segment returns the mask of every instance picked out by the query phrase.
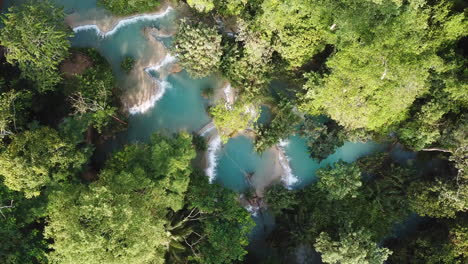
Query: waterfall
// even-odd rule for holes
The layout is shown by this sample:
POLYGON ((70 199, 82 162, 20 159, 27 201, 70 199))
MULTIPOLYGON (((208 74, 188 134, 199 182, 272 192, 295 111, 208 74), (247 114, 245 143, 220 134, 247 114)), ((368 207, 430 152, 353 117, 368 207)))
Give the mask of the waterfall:
POLYGON ((207 155, 207 168, 205 169, 205 173, 208 177, 209 178, 209 182, 212 183, 216 177, 216 171, 218 156, 217 158, 218 151, 221 147, 221 139, 219 135, 215 135, 214 138, 211 139, 208 144, 207 155))
POLYGON ((129 113, 132 115, 146 112, 153 107, 156 103, 158 101, 162 98, 165 93, 167 89, 171 87, 170 83, 165 80, 165 76, 168 74, 164 71, 167 67, 167 66, 175 62, 176 58, 168 53, 158 64, 145 68, 144 70, 154 81, 156 85, 154 94, 147 100, 140 103, 129 108, 129 113), (151 75, 152 71, 161 73, 159 79, 156 78, 151 75))
POLYGON ((257 216, 260 209, 260 207, 254 206, 250 204, 248 204, 244 207, 252 216, 256 217, 257 216))
POLYGON ((278 143, 279 155, 279 161, 284 173, 282 180, 283 184, 289 189, 291 189, 294 184, 298 182, 298 178, 293 174, 292 169, 290 166, 290 160, 287 156, 284 148, 289 144, 289 140, 281 140, 279 144, 278 143))
POLYGON ((138 15, 122 19, 114 25, 112 29, 106 32, 101 31, 101 29, 95 24, 78 26, 73 28, 73 31, 76 33, 82 31, 95 30, 97 34, 103 37, 107 37, 112 35, 116 33, 121 28, 134 23, 142 21, 151 21, 156 20, 165 16, 171 12, 173 8, 169 6, 164 12, 157 14, 146 14, 138 15))
POLYGON ((154 71, 158 72, 162 69, 170 64, 174 63, 176 61, 176 57, 171 55, 169 53, 156 65, 147 67, 145 70, 148 74, 150 71, 154 71))
POLYGON ((129 108, 129 113, 132 115, 143 113, 144 113, 153 107, 156 103, 158 101, 162 98, 167 89, 171 86, 169 82, 165 81, 154 80, 156 84, 157 82, 157 87, 155 87, 155 92, 153 96, 152 96, 147 100, 137 105, 133 106, 129 108))

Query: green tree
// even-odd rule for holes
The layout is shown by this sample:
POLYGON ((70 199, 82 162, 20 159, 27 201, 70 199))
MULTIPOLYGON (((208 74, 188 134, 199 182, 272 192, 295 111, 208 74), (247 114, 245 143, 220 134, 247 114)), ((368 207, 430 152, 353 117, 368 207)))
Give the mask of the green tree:
POLYGON ((0 263, 13 264, 22 263, 26 264, 41 263, 47 263, 46 258, 47 244, 43 237, 42 233, 45 202, 45 199, 40 198, 32 199, 26 199, 22 193, 10 190, 4 185, 0 183, 0 251, 0 263))
POLYGON ((467 218, 462 216, 453 220, 441 219, 431 219, 418 225, 415 231, 408 235, 394 240, 388 243, 394 253, 390 256, 389 261, 391 263, 440 264, 459 264, 466 263, 468 256, 467 249, 468 223, 467 218))
POLYGON ((336 122, 332 120, 325 122, 321 122, 318 118, 307 115, 304 121, 301 126, 300 132, 302 136, 306 138, 309 152, 311 157, 320 161, 324 159, 335 152, 336 148, 337 148, 343 145, 345 140, 345 136, 342 128, 336 122))
POLYGON ((21 70, 24 78, 31 80, 36 83, 37 88, 40 92, 44 92, 48 90, 53 90, 55 85, 61 81, 61 77, 58 71, 58 66, 68 55, 68 50, 70 46, 69 38, 71 35, 70 31, 64 22, 65 15, 62 9, 58 9, 48 1, 27 2, 29 3, 18 6, 12 6, 2 18, 3 26, 0 30, 0 44, 7 48, 6 59, 12 64, 17 64, 21 70))
POLYGON ((312 58, 316 54, 323 50, 326 44, 332 42, 334 38, 333 33, 329 28, 332 24, 331 13, 327 11, 332 7, 325 1, 315 2, 308 0, 294 0, 285 2, 274 0, 264 0, 261 6, 262 14, 257 19, 258 27, 270 37, 275 40, 274 45, 275 50, 286 60, 290 68, 296 68, 301 66, 312 58))
POLYGON ((253 31, 251 23, 240 20, 237 26, 239 29, 236 35, 235 41, 227 43, 224 48, 225 50, 222 60, 221 68, 223 73, 230 81, 235 88, 239 89, 243 96, 247 98, 253 98, 266 92, 266 88, 270 81, 270 76, 273 69, 272 60, 273 50, 268 40, 263 39, 261 33, 253 31))
POLYGON ((208 12, 214 9, 214 1, 212 0, 187 0, 187 4, 195 9, 200 12, 208 12))
POLYGON ((61 138, 57 131, 51 128, 45 127, 41 127, 31 131, 26 131, 13 137, 12 141, 4 151, 0 155, 0 173, 5 179, 5 185, 13 190, 24 192, 26 198, 36 197, 40 194, 42 188, 54 182, 66 179, 66 178, 82 168, 83 164, 87 162, 90 152, 88 148, 79 150, 72 144, 61 138))
POLYGON ((16 115, 15 116, 14 103, 15 99, 20 95, 14 91, 10 91, 0 95, 0 138, 14 134, 14 130, 16 115))
POLYGON ((255 225, 249 213, 242 207, 238 201, 238 194, 217 184, 209 184, 206 176, 200 173, 195 173, 187 196, 187 200, 190 206, 199 210, 201 217, 199 229, 199 234, 203 237, 195 236, 193 248, 195 253, 192 258, 198 262, 206 264, 231 263, 242 260, 247 253, 245 248, 248 244, 248 236, 255 225))
POLYGON ((233 136, 237 133, 242 131, 248 128, 250 124, 254 123, 258 119, 259 115, 259 109, 255 109, 253 105, 251 104, 240 101, 236 101, 234 105, 231 106, 226 103, 219 103, 215 106, 210 109, 210 113, 213 117, 213 121, 220 135, 223 142, 225 143, 233 136))
POLYGON ((454 218, 457 212, 462 211, 468 211, 468 184, 462 178, 462 182, 458 186, 456 182, 448 182, 438 179, 434 181, 426 182, 416 182, 411 185, 410 194, 411 207, 420 215, 439 218, 448 217, 454 218))
POLYGON ((122 60, 122 61, 120 66, 123 71, 127 73, 129 73, 133 68, 135 63, 135 59, 133 57, 127 56, 122 60))
POLYGON ((123 150, 113 155, 101 172, 98 180, 88 186, 78 185, 67 185, 51 194, 48 208, 49 218, 45 233, 47 237, 54 240, 53 249, 49 256, 51 263, 164 263, 164 258, 171 241, 170 222, 168 210, 177 211, 183 208, 185 195, 190 180, 189 176, 191 172, 190 162, 195 155, 189 134, 183 133, 172 138, 168 138, 154 134, 150 144, 137 144, 128 146, 123 150))
POLYGON ((323 192, 327 193, 327 198, 334 200, 340 200, 348 197, 355 198, 359 193, 359 189, 362 185, 361 176, 361 172, 359 168, 356 164, 350 164, 340 161, 333 165, 333 167, 329 166, 317 170, 316 174, 318 178, 317 188, 323 192))
POLYGON ((186 20, 182 20, 177 33, 174 38, 172 50, 176 55, 179 60, 180 65, 187 70, 190 75, 195 78, 201 78, 207 76, 213 72, 217 71, 220 65, 222 52, 221 43, 221 36, 216 30, 202 23, 191 23, 186 20))
MULTIPOLYGON (((428 80, 432 71, 439 73, 447 70, 437 51, 448 42, 455 40, 463 34, 459 29, 465 23, 459 20, 462 14, 446 15, 439 12, 442 8, 424 6, 422 2, 411 2, 406 6, 398 9, 398 14, 387 17, 383 16, 384 21, 370 30, 363 33, 352 28, 345 36, 352 36, 351 41, 340 42, 335 55, 326 62, 331 73, 325 75, 322 80, 316 76, 309 76, 309 80, 304 88, 308 91, 301 109, 311 114, 325 113, 347 129, 354 129, 363 128, 376 131, 384 130, 389 126, 407 118, 408 110, 417 97, 421 96, 428 91, 428 80), (455 24, 460 21, 460 25, 455 24)), ((367 13, 365 8, 359 17, 365 17, 374 13, 367 13)), ((387 9, 385 5, 375 7, 387 9)), ((349 9, 354 12, 359 12, 355 9, 349 9)))
POLYGON ((160 5, 160 1, 156 0, 99 0, 99 4, 106 8, 114 14, 119 15, 129 15, 133 14, 153 11, 160 5))
POLYGON ((325 233, 326 232, 321 233, 314 245, 316 250, 321 253, 322 261, 332 264, 376 264, 380 263, 383 264, 391 253, 391 251, 386 248, 380 248, 372 239, 370 233, 362 229, 354 232, 340 232, 338 241, 332 239, 329 234, 325 233))
POLYGON ((267 205, 269 210, 277 216, 281 216, 283 209, 292 209, 299 202, 296 196, 295 192, 287 189, 283 186, 279 184, 275 184, 266 191, 265 196, 265 202, 267 205))
POLYGON ((255 149, 258 153, 262 153, 262 152, 276 144, 281 140, 286 138, 296 131, 296 125, 300 122, 300 117, 294 112, 292 104, 283 100, 277 107, 275 115, 270 123, 266 125, 260 125, 256 130, 255 149))
POLYGON ((115 89, 115 82, 113 73, 109 65, 99 64, 88 69, 81 75, 76 76, 76 82, 73 89, 73 92, 69 99, 74 110, 73 115, 87 123, 89 127, 92 126, 100 132, 106 127, 107 127, 112 119, 125 125, 125 122, 116 117, 117 112, 117 108, 112 104, 115 100, 113 93, 115 89))

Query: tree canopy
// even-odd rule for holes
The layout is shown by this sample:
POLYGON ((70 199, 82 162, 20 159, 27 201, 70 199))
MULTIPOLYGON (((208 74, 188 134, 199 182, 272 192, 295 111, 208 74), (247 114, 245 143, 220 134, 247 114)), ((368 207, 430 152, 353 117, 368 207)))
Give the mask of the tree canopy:
POLYGON ((221 37, 218 33, 215 28, 210 27, 200 22, 198 23, 192 23, 186 20, 182 20, 174 41, 172 50, 179 60, 180 65, 187 70, 187 71, 192 77, 197 78, 205 77, 211 73, 217 71, 220 65, 222 52, 221 45, 221 37))
POLYGON ((154 134, 150 144, 138 144, 132 145, 113 155, 99 175, 99 179, 88 186, 69 184, 51 194, 48 210, 49 217, 46 229, 46 237, 54 239, 53 250, 49 256, 52 263, 128 263, 164 263, 165 253, 169 245, 170 238, 167 234, 167 227, 170 221, 167 216, 168 210, 177 211, 182 209, 191 171, 190 160, 196 155, 191 144, 191 137, 187 134, 180 134, 173 138, 169 138, 154 134))
POLYGON ((12 6, 2 18, 2 22, 4 26, 0 29, 0 45, 7 47, 6 57, 9 63, 17 64, 22 72, 23 77, 32 81, 37 85, 37 89, 42 92, 54 89, 55 85, 61 81, 61 77, 58 71, 58 66, 68 55, 68 50, 70 46, 69 37, 71 36, 71 32, 64 22, 65 15, 62 9, 56 7, 48 1, 40 1, 36 2, 29 2, 19 6, 12 6))
POLYGON ((4 178, 5 185, 11 189, 17 191, 22 191, 27 198, 38 196, 42 188, 52 183, 63 180, 80 170, 82 166, 86 163, 90 153, 88 149, 84 149, 78 150, 74 144, 69 142, 61 137, 58 132, 51 128, 45 127, 40 127, 34 130, 21 133, 14 136, 11 143, 0 154, 0 173, 4 178))

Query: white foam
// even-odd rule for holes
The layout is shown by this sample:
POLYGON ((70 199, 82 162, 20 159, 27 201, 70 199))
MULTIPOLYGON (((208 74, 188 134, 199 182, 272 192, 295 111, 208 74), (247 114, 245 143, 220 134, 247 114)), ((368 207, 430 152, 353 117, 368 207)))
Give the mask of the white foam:
POLYGON ((221 147, 221 139, 219 135, 216 135, 208 144, 207 155, 208 159, 207 163, 207 168, 205 169, 205 173, 208 177, 209 178, 209 182, 212 183, 216 177, 216 170, 218 158, 217 154, 218 151, 221 147))
POLYGON ((260 207, 251 205, 252 204, 248 204, 244 207, 253 217, 257 216, 260 209, 260 207))
POLYGON ((167 89, 171 87, 170 83, 166 81, 162 81, 156 80, 154 81, 159 84, 154 88, 158 90, 149 98, 149 99, 139 104, 129 108, 129 113, 132 115, 137 114, 144 113, 155 106, 156 102, 160 100, 163 96, 165 93, 167 89))
POLYGON ((168 53, 158 64, 151 66, 145 68, 144 70, 154 81, 156 85, 154 95, 147 100, 143 102, 129 108, 129 113, 132 115, 137 114, 144 113, 155 106, 156 102, 160 100, 164 95, 167 89, 171 87, 170 83, 166 81, 164 77, 160 75, 161 79, 157 79, 152 76, 150 72, 154 71, 158 72, 174 62, 175 62, 176 58, 168 53))
POLYGON ((292 169, 290 166, 290 160, 287 156, 284 148, 289 144, 289 140, 281 140, 278 145, 279 152, 279 161, 282 168, 283 168, 284 174, 281 179, 286 188, 291 189, 294 184, 298 182, 298 178, 293 174, 292 169))
POLYGON ((149 21, 156 20, 167 15, 168 14, 173 10, 173 8, 169 6, 164 12, 157 14, 146 14, 138 15, 122 19, 110 30, 106 32, 101 31, 101 30, 96 24, 84 25, 78 26, 73 28, 73 31, 76 33, 81 31, 94 30, 98 33, 97 34, 103 37, 107 37, 112 35, 114 34, 120 29, 130 24, 136 23, 142 21, 149 21))
POLYGON ((215 129, 215 127, 214 122, 211 122, 201 130, 200 129, 199 134, 200 136, 204 136, 208 133, 215 129))
POLYGON ((165 57, 157 64, 153 66, 150 66, 144 69, 148 73, 151 71, 155 71, 157 72, 164 68, 165 67, 175 62, 176 61, 176 57, 171 55, 172 54, 167 53, 165 57))

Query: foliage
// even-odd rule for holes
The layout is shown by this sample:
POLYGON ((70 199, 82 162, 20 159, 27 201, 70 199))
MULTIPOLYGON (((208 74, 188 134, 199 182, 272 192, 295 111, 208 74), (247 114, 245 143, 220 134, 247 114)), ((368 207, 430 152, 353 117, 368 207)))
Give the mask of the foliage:
POLYGON ((280 140, 285 139, 290 135, 297 129, 295 127, 301 119, 298 116, 293 110, 292 104, 283 100, 278 106, 276 113, 271 122, 267 125, 260 125, 256 130, 255 146, 255 150, 259 153, 261 153, 272 146, 280 142, 280 140))
POLYGON ((136 13, 140 13, 154 11, 160 4, 158 0, 99 0, 99 4, 101 5, 113 13, 113 14, 122 16, 123 15, 131 15, 136 13))
POLYGON ((281 215, 283 210, 292 209, 298 202, 297 197, 295 197, 295 192, 287 189, 283 185, 275 184, 266 191, 265 196, 265 202, 267 205, 269 210, 277 216, 281 215))
POLYGON ((109 65, 95 61, 97 64, 87 70, 82 74, 75 77, 76 81, 73 93, 70 97, 71 104, 74 109, 74 115, 89 125, 87 126, 92 126, 100 132, 106 127, 107 127, 112 119, 120 120, 114 116, 117 114, 117 108, 113 104, 113 92, 115 89, 115 82, 112 70, 109 65))
POLYGON ((401 167, 394 163, 386 157, 377 156, 352 164, 339 163, 336 169, 322 169, 318 171, 319 182, 314 185, 304 188, 291 198, 296 200, 289 210, 283 210, 281 216, 277 220, 277 227, 272 238, 274 243, 278 246, 289 248, 302 244, 313 245, 321 232, 326 232, 332 237, 338 237, 337 234, 343 230, 357 230, 364 229, 372 235, 373 241, 378 241, 389 235, 393 230, 394 225, 403 221, 410 213, 408 202, 406 195, 408 182, 413 176, 413 170, 401 167), (351 176, 354 181, 348 186, 341 184, 339 189, 326 187, 330 186, 329 181, 339 181, 341 178, 347 180, 346 176, 351 176), (357 182, 360 182, 360 170, 363 175, 372 175, 371 180, 363 181, 361 186, 357 186, 357 182), (332 176, 329 172, 350 172, 332 176), (326 173, 325 180, 320 175, 326 173), (335 176, 343 176, 335 180, 335 176), (339 199, 346 196, 347 198, 339 199))
POLYGON ((200 12, 208 12, 214 9, 214 4, 213 0, 187 0, 187 4, 195 9, 200 12))
POLYGON ((230 137, 241 131, 242 131, 248 128, 250 124, 254 123, 258 119, 260 111, 251 104, 240 101, 236 101, 232 106, 227 103, 219 103, 215 106, 210 109, 210 114, 212 115, 213 121, 220 135, 223 142, 226 143, 230 137))
MULTIPOLYGON (((407 7, 398 9, 398 16, 389 17, 365 35, 355 32, 353 28, 344 36, 352 36, 354 40, 341 42, 337 49, 337 53, 326 62, 331 71, 322 78, 316 75, 309 75, 309 80, 304 87, 308 93, 304 96, 303 110, 311 114, 325 113, 347 129, 363 128, 375 131, 384 130, 389 126, 407 118, 408 110, 416 98, 428 91, 427 81, 430 76, 430 71, 442 72, 446 69, 442 60, 437 53, 437 49, 443 44, 454 40, 462 34, 459 30, 463 23, 456 25, 455 21, 459 21, 461 15, 445 16, 434 24, 432 20, 443 9, 431 9, 422 7, 415 3, 411 3, 407 7), (420 43, 428 43, 426 46, 420 43)), ((363 18, 373 14, 362 11, 359 17, 363 18)), ((377 5, 376 8, 385 8, 385 5, 377 5)), ((351 13, 360 9, 356 9, 350 9, 351 13)))
POLYGON ((308 114, 305 118, 300 130, 302 136, 306 138, 309 152, 312 158, 317 159, 319 162, 335 152, 336 148, 342 146, 344 143, 345 135, 341 128, 335 121, 331 120, 324 123, 322 122, 316 117, 308 116, 308 114))
POLYGON ((437 264, 435 263, 452 264, 460 264, 465 263, 468 259, 466 244, 468 233, 467 227, 468 223, 466 217, 460 217, 454 220, 430 220, 426 223, 419 224, 414 233, 410 234, 409 236, 397 239, 389 243, 394 253, 389 257, 389 262, 394 263, 437 264))
POLYGON ((221 45, 221 37, 215 29, 201 23, 192 24, 186 20, 182 20, 177 33, 175 36, 172 50, 176 55, 179 60, 180 65, 187 70, 191 77, 197 78, 201 78, 206 76, 213 72, 217 71, 220 65, 222 52, 221 45))
POLYGON ((457 212, 462 211, 468 211, 468 184, 464 182, 458 185, 454 182, 445 182, 439 179, 434 182, 417 182, 412 185, 410 191, 411 206, 419 215, 439 218, 448 217, 454 218, 457 212))
POLYGON ((13 130, 12 125, 15 126, 15 113, 14 109, 15 105, 15 100, 18 96, 20 94, 14 91, 10 91, 0 95, 0 138, 14 134, 13 130))
POLYGON ((75 172, 79 171, 90 155, 89 149, 79 150, 72 144, 61 138, 59 134, 53 129, 46 127, 41 127, 34 130, 21 133, 14 136, 11 143, 8 146, 0 155, 0 173, 5 179, 5 185, 10 189, 24 192, 25 198, 31 198, 39 195, 42 188, 57 181, 64 180, 75 172))
POLYGON ((380 248, 376 243, 372 241, 371 234, 363 229, 353 232, 340 233, 338 241, 333 240, 327 233, 323 232, 317 239, 317 241, 314 245, 316 250, 321 253, 322 259, 325 263, 336 264, 376 264, 380 263, 383 264, 391 253, 391 251, 385 248, 380 248))
POLYGON ((333 34, 329 28, 332 23, 330 13, 325 11, 332 7, 323 1, 316 4, 308 0, 294 0, 285 2, 273 0, 264 0, 261 6, 262 14, 258 18, 258 26, 270 37, 275 39, 274 48, 287 62, 291 68, 296 68, 301 66, 322 50, 324 49, 326 43, 332 42, 334 38, 333 34))
POLYGON ((207 144, 206 139, 202 136, 199 135, 195 133, 194 132, 192 136, 193 140, 193 144, 196 150, 202 152, 207 150, 207 144))
POLYGON ((457 212, 468 210, 468 185, 467 162, 468 140, 466 136, 466 130, 468 123, 462 114, 459 122, 449 125, 445 127, 440 138, 437 143, 441 145, 452 155, 448 159, 453 162, 454 172, 438 173, 434 179, 413 183, 410 188, 411 204, 412 208, 419 214, 438 218, 445 217, 455 218, 457 212))
POLYGON ((0 248, 0 263, 13 264, 22 263, 26 264, 41 263, 47 263, 45 253, 47 250, 47 244, 42 235, 42 220, 44 209, 44 199, 26 199, 22 193, 9 190, 2 184, 0 184, 0 235, 1 239, 0 248))
POLYGON ((49 256, 51 263, 164 263, 164 257, 171 239, 167 231, 170 221, 167 217, 169 209, 176 211, 182 209, 191 171, 190 162, 195 155, 191 142, 191 137, 185 133, 169 138, 154 134, 150 144, 134 144, 113 155, 101 172, 99 179, 88 186, 78 185, 67 185, 51 194, 48 207, 49 221, 45 236, 54 240, 53 249, 49 256))
POLYGON ((135 63, 135 59, 133 57, 127 56, 122 60, 122 61, 120 66, 123 71, 127 73, 129 73, 133 68, 135 63))
POLYGON ((68 51, 70 44, 68 38, 72 35, 64 22, 65 16, 63 10, 56 8, 48 1, 36 1, 17 6, 11 7, 2 19, 4 26, 0 30, 0 45, 7 47, 6 59, 12 64, 17 64, 21 70, 24 78, 31 80, 37 85, 37 89, 41 92, 53 90, 55 85, 61 81, 61 77, 58 71, 58 66, 68 55, 68 51))
POLYGON ((206 176, 201 174, 196 173, 192 178, 192 183, 189 191, 187 195, 187 200, 191 207, 196 208, 200 211, 202 220, 200 220, 200 232, 205 238, 196 237, 200 242, 195 246, 196 250, 193 259, 200 263, 214 264, 223 263, 231 263, 242 260, 247 253, 244 247, 248 245, 248 236, 255 225, 249 213, 239 204, 236 193, 221 186, 216 184, 209 184, 206 176))
POLYGON ((272 60, 273 50, 270 46, 268 41, 263 39, 261 35, 251 29, 252 26, 243 21, 238 21, 239 30, 234 43, 227 43, 224 48, 225 50, 222 60, 221 68, 223 73, 230 81, 233 86, 241 90, 246 98, 252 98, 261 94, 267 86, 270 80, 270 75, 272 71, 272 60))
POLYGON ((327 198, 333 200, 341 200, 347 198, 356 198, 359 193, 359 189, 362 185, 361 178, 361 172, 356 164, 350 164, 340 161, 333 165, 333 167, 329 166, 317 170, 316 174, 319 179, 317 184, 317 188, 323 192, 327 194, 327 198))

